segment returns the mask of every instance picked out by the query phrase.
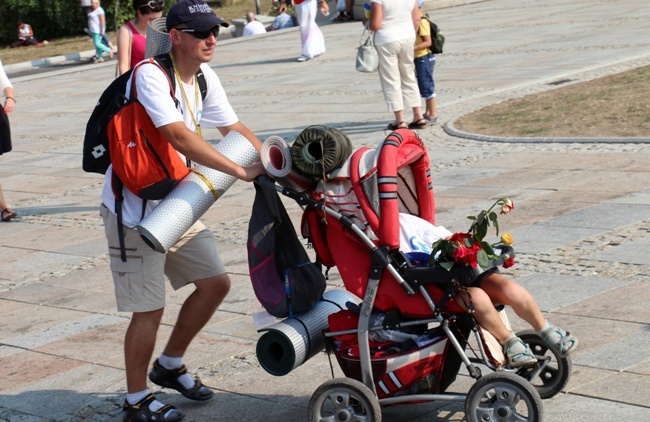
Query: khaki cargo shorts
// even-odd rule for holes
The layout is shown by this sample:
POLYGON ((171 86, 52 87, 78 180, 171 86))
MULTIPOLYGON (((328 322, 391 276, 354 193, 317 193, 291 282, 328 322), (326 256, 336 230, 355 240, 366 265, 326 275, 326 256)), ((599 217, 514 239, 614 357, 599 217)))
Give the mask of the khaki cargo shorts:
POLYGON ((194 281, 217 276, 225 273, 225 267, 217 252, 216 241, 212 232, 198 220, 166 254, 156 252, 144 242, 135 228, 124 227, 125 243, 127 262, 121 261, 117 225, 117 217, 102 203, 100 209, 108 242, 110 265, 113 277, 118 311, 125 312, 147 312, 165 307, 165 275, 169 278, 171 286, 176 290, 194 281))

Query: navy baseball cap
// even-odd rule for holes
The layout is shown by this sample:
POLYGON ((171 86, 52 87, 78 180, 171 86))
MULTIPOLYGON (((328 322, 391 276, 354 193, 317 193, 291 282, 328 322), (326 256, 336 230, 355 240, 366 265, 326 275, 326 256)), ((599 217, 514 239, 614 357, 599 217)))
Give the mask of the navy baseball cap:
POLYGON ((166 18, 166 25, 167 31, 180 25, 184 25, 198 32, 202 32, 209 31, 213 28, 219 25, 226 27, 230 26, 227 22, 217 17, 208 4, 201 0, 180 0, 171 7, 166 18))

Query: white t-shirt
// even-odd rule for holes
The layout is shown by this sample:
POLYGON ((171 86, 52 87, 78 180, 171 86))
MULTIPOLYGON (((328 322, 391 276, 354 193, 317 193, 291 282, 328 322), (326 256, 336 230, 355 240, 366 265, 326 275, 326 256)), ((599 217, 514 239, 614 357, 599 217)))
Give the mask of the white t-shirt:
MULTIPOLYGON (((229 102, 218 77, 208 64, 202 64, 201 68, 205 76, 208 90, 204 101, 199 91, 198 100, 195 96, 195 85, 183 84, 187 98, 186 102, 180 87, 180 82, 176 77, 175 88, 175 95, 180 103, 181 110, 177 110, 174 101, 169 93, 169 84, 164 72, 154 65, 144 65, 139 68, 136 75, 136 86, 138 99, 148 113, 156 127, 162 126, 176 122, 183 121, 188 129, 195 130, 193 121, 187 105, 189 103, 197 121, 201 126, 214 128, 228 126, 238 122, 238 118, 229 102), (195 107, 198 101, 199 108, 195 107)), ((141 221, 143 200, 124 187, 123 193, 124 201, 122 206, 123 218, 123 224, 128 227, 134 227, 141 221)), ((115 199, 113 194, 111 181, 112 167, 105 174, 105 183, 102 195, 103 203, 115 214, 115 199)), ((145 216, 155 208, 159 201, 147 200, 146 205, 145 216)), ((130 81, 127 85, 127 94, 131 89, 130 81)))
POLYGON ((266 30, 262 22, 256 20, 250 22, 245 25, 243 32, 243 36, 247 36, 259 34, 264 33, 266 33, 266 30))
POLYGON ((88 14, 88 29, 90 33, 101 34, 103 33, 103 29, 101 26, 101 22, 100 15, 106 15, 102 7, 98 7, 94 10, 88 14))
POLYGON ((412 11, 416 4, 417 0, 371 0, 371 3, 378 3, 382 5, 383 11, 383 19, 381 28, 375 34, 374 41, 375 45, 380 45, 396 41, 408 39, 412 39, 413 44, 415 40, 415 29, 413 25, 412 15, 412 11))
POLYGON ((5 88, 10 87, 12 87, 12 85, 6 74, 2 65, 1 59, 0 61, 0 95, 3 94, 5 88))

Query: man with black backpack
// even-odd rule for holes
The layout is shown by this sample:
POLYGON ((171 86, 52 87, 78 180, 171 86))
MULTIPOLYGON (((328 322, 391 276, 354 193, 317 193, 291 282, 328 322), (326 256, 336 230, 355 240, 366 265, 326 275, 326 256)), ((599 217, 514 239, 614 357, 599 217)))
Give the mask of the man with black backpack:
MULTIPOLYGON (((148 377, 156 385, 177 390, 190 400, 209 400, 214 392, 189 375, 183 363, 183 357, 190 343, 212 316, 230 289, 230 280, 218 254, 213 233, 200 222, 194 224, 165 256, 153 250, 142 240, 134 226, 157 205, 158 201, 142 199, 126 187, 122 188, 122 214, 123 248, 120 248, 113 182, 113 170, 110 166, 106 172, 101 210, 108 242, 118 310, 133 313, 124 341, 127 392, 123 407, 124 421, 180 421, 184 415, 178 408, 158 402, 148 388, 147 375, 165 305, 165 275, 175 290, 191 283, 195 289, 184 302, 170 337, 161 355, 154 363, 148 377), (121 259, 120 249, 126 252, 126 260, 121 259)), ((135 82, 137 98, 159 132, 183 158, 220 171, 245 181, 251 181, 264 172, 260 162, 250 167, 241 167, 220 153, 201 137, 201 126, 217 127, 224 137, 231 131, 239 132, 260 152, 261 142, 237 117, 216 74, 207 63, 212 60, 220 27, 229 25, 216 16, 209 6, 201 0, 180 0, 169 11, 165 22, 172 44, 170 58, 172 63, 175 95, 170 95, 170 83, 166 72, 154 63, 141 65, 126 90, 135 82), (200 68, 208 88, 204 98, 200 90, 197 74, 200 68)))

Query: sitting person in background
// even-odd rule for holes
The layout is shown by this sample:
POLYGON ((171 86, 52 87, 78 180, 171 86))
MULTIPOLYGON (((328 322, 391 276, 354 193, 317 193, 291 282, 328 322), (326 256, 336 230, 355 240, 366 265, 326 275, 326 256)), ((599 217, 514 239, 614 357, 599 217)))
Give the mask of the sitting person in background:
POLYGON ((273 24, 266 30, 269 31, 290 28, 294 26, 293 18, 288 14, 286 13, 287 11, 286 5, 283 4, 278 11, 278 15, 275 18, 273 24))
POLYGON ((246 16, 247 23, 244 27, 243 34, 244 37, 263 33, 267 32, 262 22, 258 21, 255 16, 254 12, 248 12, 246 16))
POLYGON ((11 48, 34 45, 38 44, 38 41, 35 39, 33 31, 30 25, 23 22, 20 19, 17 21, 18 25, 18 40, 11 44, 11 48))

